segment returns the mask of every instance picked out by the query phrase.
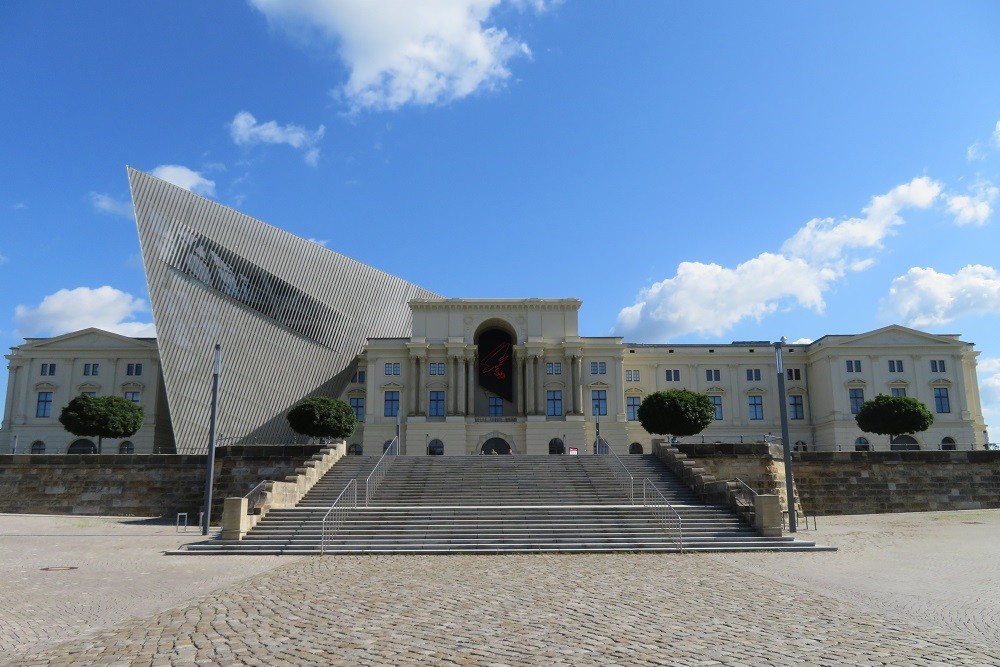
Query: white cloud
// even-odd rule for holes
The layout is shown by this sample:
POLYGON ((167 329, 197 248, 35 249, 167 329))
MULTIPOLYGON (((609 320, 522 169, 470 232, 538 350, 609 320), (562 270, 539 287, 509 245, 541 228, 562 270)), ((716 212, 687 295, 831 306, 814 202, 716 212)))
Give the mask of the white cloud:
POLYGON ((215 182, 204 177, 201 173, 180 165, 160 165, 151 170, 151 174, 156 177, 197 194, 210 197, 215 196, 215 182))
POLYGON ((983 160, 985 157, 985 153, 980 142, 976 141, 967 148, 966 155, 968 161, 972 161, 983 160))
POLYGON ((44 335, 53 336, 90 327, 95 327, 125 335, 148 337, 155 336, 154 323, 135 321, 135 314, 147 311, 145 301, 106 285, 95 289, 80 287, 73 289, 63 289, 46 297, 35 307, 19 305, 15 308, 14 318, 20 336, 31 336, 44 335))
POLYGON ((732 268, 697 262, 684 262, 679 265, 675 276, 656 283, 640 292, 636 303, 620 310, 615 332, 637 340, 662 340, 688 333, 720 335, 744 319, 760 320, 788 301, 821 313, 825 307, 824 294, 834 282, 850 272, 863 271, 875 261, 868 254, 880 249, 885 238, 904 222, 899 214, 905 208, 928 208, 940 195, 941 185, 926 177, 920 177, 873 198, 861 216, 839 221, 828 218, 811 220, 783 243, 780 253, 763 253, 732 268))
MULTIPOLYGON (((270 21, 306 41, 318 39, 336 44, 340 55, 350 71, 348 80, 339 91, 354 111, 363 109, 392 110, 408 104, 423 105, 442 103, 463 98, 478 90, 495 88, 510 77, 508 62, 518 56, 530 56, 528 45, 511 37, 504 29, 487 25, 491 12, 503 0, 386 0, 376 3, 365 0, 340 0, 333 2, 270 0, 249 0, 270 21)), ((537 10, 547 4, 540 0, 528 3, 518 0, 510 4, 520 9, 531 7, 537 10)))
POLYGON ((129 218, 133 217, 133 211, 131 201, 126 201, 118 200, 108 195, 94 192, 91 192, 89 196, 92 204, 96 210, 118 216, 129 218))
POLYGON ((1000 149, 1000 121, 997 121, 996 125, 992 134, 992 142, 994 147, 1000 149))
POLYGON ((998 188, 988 181, 981 181, 972 186, 972 194, 951 196, 947 197, 947 204, 949 211, 955 215, 955 223, 959 225, 974 224, 979 226, 986 224, 993 211, 992 204, 1000 192, 998 188))
POLYGON ((0 254, 0 264, 4 264, 7 260, 7 259, 4 255, 0 254))
POLYGON ((325 133, 325 127, 321 124, 316 131, 312 132, 295 125, 280 126, 274 120, 259 124, 253 115, 246 111, 239 111, 230 124, 230 131, 233 142, 240 146, 252 146, 260 143, 273 144, 286 144, 297 149, 305 150, 305 161, 313 167, 318 163, 319 149, 314 145, 321 140, 325 133))
MULTIPOLYGON (((996 425, 1000 419, 1000 357, 979 359, 977 364, 983 413, 986 423, 996 425)), ((996 442, 996 434, 991 439, 996 442)))
POLYGON ((883 301, 883 318, 900 320, 913 327, 929 327, 947 323, 962 315, 971 314, 1000 314, 1000 274, 992 267, 980 265, 967 265, 954 274, 941 273, 931 268, 913 267, 905 274, 894 279, 887 298, 883 301))
POLYGON ((15 210, 23 210, 28 208, 28 207, 27 203, 23 202, 18 202, 14 204, 13 203, 12 208, 15 210))
POLYGON ((321 246, 326 247, 328 242, 328 240, 324 239, 318 239, 310 237, 307 240, 321 246))

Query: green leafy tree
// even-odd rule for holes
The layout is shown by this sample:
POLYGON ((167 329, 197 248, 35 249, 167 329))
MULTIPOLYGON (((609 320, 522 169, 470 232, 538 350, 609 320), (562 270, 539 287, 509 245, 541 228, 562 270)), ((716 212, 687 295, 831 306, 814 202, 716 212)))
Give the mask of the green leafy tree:
POLYGON ((95 397, 80 395, 73 399, 62 409, 59 420, 66 430, 76 436, 98 438, 97 452, 101 454, 103 438, 122 438, 131 436, 141 428, 143 421, 143 408, 130 400, 117 396, 107 396, 95 397))
POLYGON ((864 402, 855 417, 856 423, 865 432, 890 436, 890 441, 899 435, 916 433, 927 430, 934 423, 934 416, 922 402, 911 397, 878 394, 874 399, 864 402))
POLYGON ((306 398, 290 410, 287 415, 289 425, 296 432, 311 437, 343 439, 352 435, 357 425, 357 421, 353 408, 343 401, 329 397, 318 396, 306 398))
POLYGON ((656 391, 644 398, 638 410, 638 420, 647 432, 662 435, 687 436, 699 433, 715 420, 715 407, 707 395, 685 390, 656 391))

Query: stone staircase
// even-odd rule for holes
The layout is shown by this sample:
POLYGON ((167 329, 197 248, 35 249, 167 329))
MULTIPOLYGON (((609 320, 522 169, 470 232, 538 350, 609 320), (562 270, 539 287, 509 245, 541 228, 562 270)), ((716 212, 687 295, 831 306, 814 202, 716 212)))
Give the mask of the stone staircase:
POLYGON ((743 523, 726 507, 705 505, 656 458, 645 454, 620 457, 634 478, 634 505, 613 473, 607 456, 543 456, 394 457, 370 505, 364 508, 365 480, 379 458, 346 456, 318 481, 294 509, 274 509, 241 541, 217 539, 189 545, 182 553, 316 554, 321 552, 323 516, 351 479, 357 480, 359 505, 328 539, 325 553, 441 553, 678 551, 676 535, 667 532, 649 509, 643 507, 643 480, 649 478, 682 517, 684 551, 811 550, 828 549, 812 542, 785 537, 762 537, 743 523))

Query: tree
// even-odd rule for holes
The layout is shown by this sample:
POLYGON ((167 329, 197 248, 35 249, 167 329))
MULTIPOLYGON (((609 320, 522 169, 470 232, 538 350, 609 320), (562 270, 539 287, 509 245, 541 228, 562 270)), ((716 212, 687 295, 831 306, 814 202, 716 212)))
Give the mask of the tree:
POLYGON ((80 395, 73 399, 62 410, 59 420, 66 430, 74 435, 84 437, 98 437, 97 453, 101 454, 102 438, 122 438, 131 436, 141 428, 143 421, 143 408, 130 400, 117 396, 107 396, 95 397, 80 395))
POLYGON ((288 412, 287 417, 289 425, 295 432, 312 437, 342 439, 352 435, 357 425, 357 420, 353 408, 343 401, 324 396, 306 398, 288 412))
POLYGON ((646 431, 653 434, 683 436, 698 434, 715 420, 715 406, 707 395, 685 390, 670 390, 653 393, 644 398, 638 410, 638 420, 646 431))
POLYGON ((899 435, 920 432, 928 429, 934 423, 934 416, 923 403, 911 397, 878 394, 874 399, 864 402, 855 417, 856 423, 865 432, 890 436, 890 441, 899 435))

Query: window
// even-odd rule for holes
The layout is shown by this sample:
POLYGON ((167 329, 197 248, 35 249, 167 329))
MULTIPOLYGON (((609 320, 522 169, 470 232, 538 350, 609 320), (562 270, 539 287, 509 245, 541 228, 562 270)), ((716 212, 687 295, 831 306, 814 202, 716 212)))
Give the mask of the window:
POLYGON ((384 392, 384 417, 393 417, 398 416, 400 396, 400 392, 395 390, 384 392))
POLYGON ((934 391, 935 409, 937 413, 950 413, 950 402, 948 389, 943 387, 935 387, 934 391))
POLYGON ((355 415, 358 422, 364 422, 365 418, 365 397, 350 397, 349 403, 354 412, 355 415))
POLYGON ((938 372, 942 373, 946 372, 945 360, 931 360, 930 363, 931 368, 931 372, 938 372))
POLYGON ((561 362, 547 362, 545 365, 547 375, 561 375, 561 362))
POLYGON ((626 398, 627 410, 627 419, 630 421, 638 421, 638 410, 641 404, 641 398, 637 396, 630 396, 626 398))
POLYGON ((56 374, 56 363, 41 363, 40 374, 43 376, 52 376, 56 374))
POLYGON ((797 368, 786 368, 786 374, 787 380, 801 380, 801 369, 797 368))
POLYGON ((629 450, 629 454, 643 454, 643 448, 641 443, 634 442, 630 444, 629 450))
POLYGON ((83 376, 99 376, 99 363, 85 363, 84 367, 83 376))
POLYGON ((680 382, 680 373, 679 369, 667 369, 665 372, 665 380, 669 382, 680 382))
POLYGON ((861 364, 860 360, 846 360, 846 368, 847 372, 852 373, 861 373, 861 364))
POLYGON ((95 397, 96 395, 96 391, 84 391, 80 393, 80 395, 90 397, 95 397))
POLYGON ((429 365, 429 375, 445 376, 445 362, 430 362, 429 365))
POLYGON ((565 454, 565 446, 563 441, 559 438, 554 438, 549 441, 549 455, 560 455, 565 454))
POLYGON ((142 376, 142 363, 127 363, 126 376, 142 376))
POLYGON ((132 402, 137 404, 141 402, 141 392, 137 391, 124 391, 124 397, 132 402))
POLYGON ((706 381, 713 381, 717 382, 720 381, 721 375, 721 371, 718 369, 706 369, 706 381))
POLYGON ((626 377, 626 381, 631 382, 640 382, 640 370, 625 370, 626 377))
POLYGON ((855 441, 855 451, 870 451, 870 444, 867 438, 863 437, 858 437, 855 441))
POLYGON ((36 417, 51 417, 52 397, 52 392, 46 391, 42 391, 37 394, 36 417))
POLYGON ((906 397, 906 387, 891 387, 891 395, 895 397, 906 397))
POLYGON ((123 441, 119 446, 119 454, 134 454, 134 444, 130 441, 123 441))
POLYGON ((36 441, 31 444, 30 451, 31 454, 45 454, 45 443, 42 441, 36 441))
POLYGON ((746 377, 747 381, 760 381, 761 375, 760 369, 746 369, 746 377))
POLYGON ((949 437, 944 437, 941 442, 941 450, 956 450, 957 448, 956 442, 953 438, 949 437))
POLYGON ((709 398, 713 404, 715 408, 715 420, 719 421, 723 420, 723 412, 722 397, 718 395, 710 395, 709 398))
POLYGON ((385 376, 393 375, 397 376, 400 375, 401 366, 399 362, 393 363, 388 362, 384 364, 385 376))
POLYGON ((592 390, 592 415, 598 415, 603 416, 607 415, 607 401, 606 390, 592 390))
POLYGON ((606 374, 606 362, 591 362, 591 375, 602 374, 606 374))
POLYGON ((561 390, 548 390, 546 393, 546 416, 562 416, 563 412, 562 403, 562 394, 561 390))
POLYGON ((444 455, 444 443, 439 439, 435 438, 428 443, 427 450, 427 455, 438 456, 444 455))
POLYGON ((428 416, 435 417, 440 417, 445 415, 445 391, 429 391, 429 409, 428 416))
POLYGON ((850 409, 852 414, 858 414, 862 406, 865 401, 864 396, 864 390, 860 388, 851 388, 849 391, 849 395, 850 409))
POLYGON ((788 398, 789 419, 794 420, 804 420, 804 405, 803 396, 799 395, 790 395, 788 398))
POLYGON ((750 420, 763 420, 763 413, 762 396, 757 395, 748 397, 748 415, 750 420))
POLYGON ((888 360, 888 369, 890 373, 900 373, 904 372, 903 361, 901 360, 888 360))
POLYGON ((366 370, 358 370, 352 375, 351 382, 356 383, 364 384, 366 381, 366 370))
POLYGON ((495 396, 490 396, 488 404, 489 416, 492 417, 502 417, 504 413, 503 406, 503 402, 502 398, 495 396))

